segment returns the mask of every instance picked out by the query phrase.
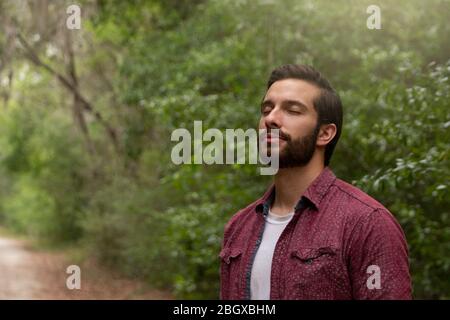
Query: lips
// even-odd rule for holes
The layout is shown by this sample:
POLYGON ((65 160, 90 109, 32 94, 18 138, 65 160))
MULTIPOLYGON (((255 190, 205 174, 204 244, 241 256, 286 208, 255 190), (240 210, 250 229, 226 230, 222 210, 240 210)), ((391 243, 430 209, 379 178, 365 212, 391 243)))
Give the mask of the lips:
POLYGON ((265 140, 268 142, 272 142, 277 141, 282 142, 280 141, 285 141, 287 140, 281 137, 272 137, 269 133, 267 136, 266 134, 265 140))
POLYGON ((276 142, 281 143, 284 141, 290 141, 289 136, 288 136, 284 134, 280 131, 278 129, 278 132, 271 132, 271 130, 263 130, 265 131, 261 132, 260 139, 263 139, 260 141, 266 141, 267 143, 276 142))

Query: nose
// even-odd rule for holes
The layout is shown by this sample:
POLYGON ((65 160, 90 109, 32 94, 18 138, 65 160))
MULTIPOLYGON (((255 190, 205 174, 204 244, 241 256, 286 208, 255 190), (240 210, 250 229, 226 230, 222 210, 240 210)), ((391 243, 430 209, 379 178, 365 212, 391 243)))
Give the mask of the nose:
POLYGON ((272 109, 268 115, 264 117, 264 120, 266 128, 281 128, 282 123, 281 122, 281 117, 282 117, 281 113, 279 109, 275 107, 275 108, 272 109))

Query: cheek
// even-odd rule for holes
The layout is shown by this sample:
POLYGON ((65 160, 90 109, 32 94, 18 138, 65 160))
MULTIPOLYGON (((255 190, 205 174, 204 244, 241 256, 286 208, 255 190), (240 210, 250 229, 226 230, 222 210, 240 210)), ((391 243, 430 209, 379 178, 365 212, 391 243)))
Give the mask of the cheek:
POLYGON ((316 119, 313 118, 315 117, 306 116, 302 116, 302 117, 286 119, 284 123, 285 125, 285 129, 287 133, 291 134, 292 138, 297 138, 309 135, 311 133, 312 133, 316 125, 316 119))

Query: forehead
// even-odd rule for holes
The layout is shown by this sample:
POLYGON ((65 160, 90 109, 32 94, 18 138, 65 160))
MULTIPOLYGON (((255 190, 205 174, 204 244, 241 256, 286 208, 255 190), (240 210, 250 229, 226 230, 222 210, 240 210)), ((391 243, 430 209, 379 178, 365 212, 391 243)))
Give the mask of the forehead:
POLYGON ((267 91, 263 101, 270 100, 275 104, 281 102, 285 100, 297 100, 309 107, 313 107, 314 98, 320 94, 320 89, 314 85, 310 83, 303 80, 295 79, 285 79, 274 82, 271 86, 267 91))

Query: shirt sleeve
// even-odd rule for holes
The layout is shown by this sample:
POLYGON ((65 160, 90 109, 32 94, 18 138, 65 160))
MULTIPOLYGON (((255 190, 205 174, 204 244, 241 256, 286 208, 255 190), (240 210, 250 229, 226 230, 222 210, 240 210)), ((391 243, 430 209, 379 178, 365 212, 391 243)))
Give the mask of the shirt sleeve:
POLYGON ((411 299, 411 280, 409 271, 408 248, 404 234, 400 226, 390 212, 384 209, 377 209, 361 219, 355 227, 351 235, 347 260, 352 288, 353 299, 393 299, 397 300, 404 299, 411 299))
MULTIPOLYGON (((221 258, 220 263, 220 289, 219 296, 220 300, 229 299, 229 286, 230 288, 229 278, 227 270, 227 266, 223 262, 221 258)), ((226 224, 224 228, 224 233, 221 245, 221 252, 225 247, 234 230, 234 226, 237 221, 239 216, 239 212, 232 216, 232 217, 226 224)))

